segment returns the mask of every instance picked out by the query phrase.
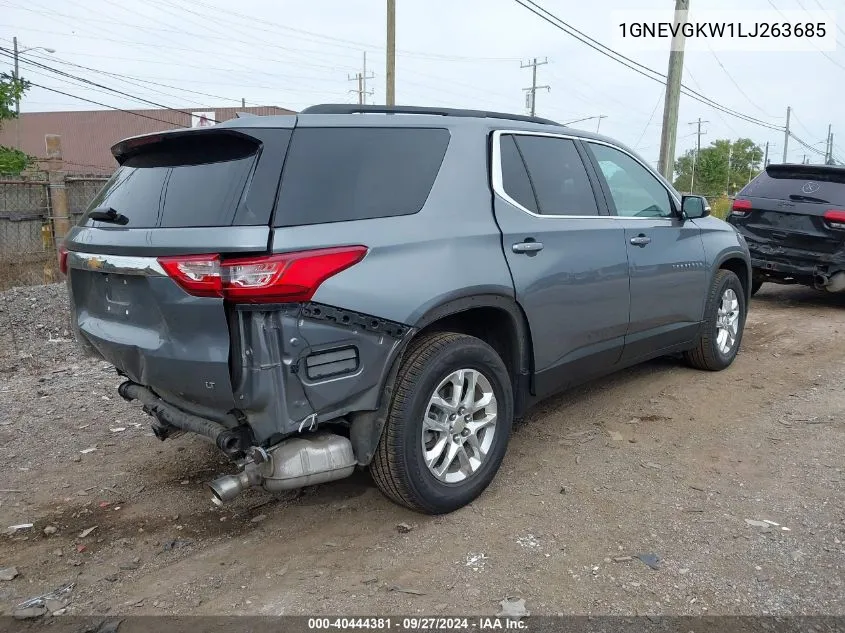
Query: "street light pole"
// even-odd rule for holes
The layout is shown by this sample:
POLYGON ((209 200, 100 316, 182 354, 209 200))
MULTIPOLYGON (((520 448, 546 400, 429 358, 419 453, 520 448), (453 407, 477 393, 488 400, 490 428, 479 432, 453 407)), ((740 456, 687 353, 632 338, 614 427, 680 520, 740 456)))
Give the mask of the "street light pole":
POLYGON ((55 53, 55 49, 43 47, 32 47, 19 50, 17 37, 13 35, 13 56, 14 62, 13 73, 15 96, 16 142, 16 149, 20 149, 21 145, 20 134, 20 95, 17 89, 20 80, 19 63, 19 54, 25 52, 35 50, 43 50, 49 53, 55 53))
MULTIPOLYGON (((13 75, 15 82, 15 86, 17 85, 19 78, 19 56, 17 36, 16 35, 13 39, 14 67, 13 75)), ((16 90, 15 97, 15 111, 17 117, 20 112, 20 100, 16 90)))

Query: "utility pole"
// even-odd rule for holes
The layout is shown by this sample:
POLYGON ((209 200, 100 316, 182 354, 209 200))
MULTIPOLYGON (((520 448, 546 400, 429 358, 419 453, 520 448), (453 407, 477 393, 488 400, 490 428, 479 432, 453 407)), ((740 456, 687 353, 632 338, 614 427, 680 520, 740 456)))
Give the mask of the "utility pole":
POLYGON ((348 81, 357 81, 357 89, 350 90, 350 92, 356 92, 358 96, 358 104, 366 104, 366 99, 367 95, 373 95, 372 91, 368 92, 366 88, 366 82, 368 78, 370 79, 374 78, 374 75, 367 75, 366 66, 366 52, 364 52, 363 59, 363 72, 356 73, 352 76, 348 76, 348 81))
POLYGON ((834 136, 832 132, 831 133, 829 139, 829 143, 830 147, 828 164, 834 165, 836 164, 833 157, 833 147, 834 141, 833 143, 834 136))
MULTIPOLYGON (((13 69, 13 78, 16 84, 20 80, 19 63, 19 57, 20 53, 25 53, 29 51, 42 50, 48 53, 55 53, 55 49, 44 47, 30 47, 19 50, 17 37, 13 35, 13 58, 14 62, 13 69)), ((16 137, 16 149, 21 149, 20 130, 20 97, 16 93, 15 98, 16 137)))
POLYGON ((536 107, 536 90, 541 89, 550 90, 550 86, 547 85, 537 86, 537 66, 549 63, 546 57, 542 62, 538 62, 537 58, 533 58, 531 62, 523 64, 522 62, 520 68, 532 68, 532 84, 530 88, 525 88, 522 90, 526 91, 527 101, 527 105, 531 117, 535 116, 536 107))
POLYGON ((828 164, 831 158, 832 154, 831 135, 832 137, 832 124, 829 124, 828 131, 826 146, 825 155, 825 164, 828 164))
POLYGON ((765 168, 769 163, 768 159, 769 149, 769 142, 766 142, 765 148, 765 152, 763 164, 763 168, 765 169, 765 168))
POLYGON ((357 81, 357 89, 350 90, 349 92, 353 92, 357 93, 358 97, 358 105, 363 104, 363 83, 362 74, 359 72, 354 74, 354 76, 348 76, 348 81, 357 81))
POLYGON ((704 121, 699 117, 698 121, 687 123, 690 125, 697 125, 697 134, 696 151, 693 157, 693 162, 691 179, 690 192, 694 191, 695 173, 697 160, 700 153, 700 145, 701 135, 707 133, 701 131, 701 123, 709 123, 709 121, 704 121))
POLYGON ((791 108, 792 107, 788 106, 787 110, 784 142, 783 157, 783 163, 787 162, 788 143, 790 135, 790 128, 791 108))
MULTIPOLYGON (((672 41, 668 67, 659 162, 659 171, 668 181, 672 181, 677 133, 677 126, 683 66, 685 37, 682 29, 678 29, 672 41)), ((689 6, 689 0, 676 0, 674 24, 678 24, 686 21, 687 13, 689 6)))
POLYGON ((241 107, 244 108, 246 107, 245 100, 245 98, 242 98, 241 101, 241 107))
POLYGON ((363 64, 362 83, 362 87, 363 103, 366 103, 366 99, 367 91, 366 83, 368 78, 367 75, 367 67, 366 50, 363 53, 363 64))
POLYGON ((395 0, 387 0, 387 41, 386 46, 387 50, 386 69, 386 105, 390 106, 395 105, 395 0))

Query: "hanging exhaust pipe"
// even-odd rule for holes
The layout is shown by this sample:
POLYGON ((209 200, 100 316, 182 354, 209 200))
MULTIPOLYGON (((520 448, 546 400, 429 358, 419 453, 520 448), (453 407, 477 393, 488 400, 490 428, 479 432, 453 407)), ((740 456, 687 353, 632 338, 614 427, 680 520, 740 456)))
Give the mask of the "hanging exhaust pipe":
POLYGON ((826 291, 833 293, 842 292, 845 288, 845 271, 839 271, 828 278, 828 283, 824 286, 826 291))
POLYGON ((814 283, 816 288, 820 290, 823 289, 832 293, 842 292, 845 288, 845 271, 840 271, 830 275, 823 273, 816 273, 814 276, 814 283))
POLYGON ((345 437, 325 432, 318 432, 309 435, 291 438, 267 450, 257 447, 250 448, 246 464, 240 473, 221 477, 207 484, 212 494, 212 502, 219 506, 233 499, 249 487, 260 487, 269 492, 276 492, 320 484, 350 476, 357 465, 350 440, 345 437))
POLYGON ((245 471, 235 475, 229 475, 221 477, 207 484, 211 492, 212 496, 211 501, 218 506, 222 506, 227 502, 231 501, 252 485, 246 472, 245 471))

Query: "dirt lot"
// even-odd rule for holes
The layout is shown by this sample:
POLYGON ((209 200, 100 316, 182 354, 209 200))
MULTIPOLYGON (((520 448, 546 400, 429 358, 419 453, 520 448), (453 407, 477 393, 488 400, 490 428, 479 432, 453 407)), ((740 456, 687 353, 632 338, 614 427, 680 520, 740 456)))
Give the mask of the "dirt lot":
POLYGON ((34 527, 0 535, 0 568, 16 567, 17 577, 0 581, 0 614, 10 614, 18 603, 75 581, 66 612, 80 614, 456 614, 495 614, 505 596, 521 596, 531 614, 845 614, 845 391, 845 297, 769 285, 754 299, 740 356, 731 369, 714 375, 693 371, 670 359, 653 362, 565 394, 536 409, 516 429, 504 465, 492 487, 471 506, 446 517, 424 517, 397 507, 381 496, 367 474, 279 498, 252 491, 224 510, 212 506, 201 483, 231 468, 202 440, 185 436, 162 444, 151 435, 142 411, 116 396, 117 377, 105 363, 81 358, 64 327, 64 287, 48 286, 0 292, 0 503, 0 528, 30 522, 34 527), (659 570, 623 557, 656 554, 659 570))

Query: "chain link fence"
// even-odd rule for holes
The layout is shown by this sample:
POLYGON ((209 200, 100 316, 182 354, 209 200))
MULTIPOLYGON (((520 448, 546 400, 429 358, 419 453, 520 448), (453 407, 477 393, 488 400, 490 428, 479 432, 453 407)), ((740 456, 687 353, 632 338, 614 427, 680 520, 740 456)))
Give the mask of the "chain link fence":
POLYGON ((46 182, 25 180, 0 181, 0 289, 21 285, 28 285, 53 281, 55 270, 55 255, 50 224, 49 190, 46 182))
MULTIPOLYGON (((24 180, 0 180, 0 291, 11 287, 52 283, 60 280, 53 228, 50 189, 45 175, 40 174, 35 177, 24 180)), ((100 176, 66 176, 64 182, 68 197, 68 209, 71 224, 76 224, 90 201, 108 179, 100 176)))

